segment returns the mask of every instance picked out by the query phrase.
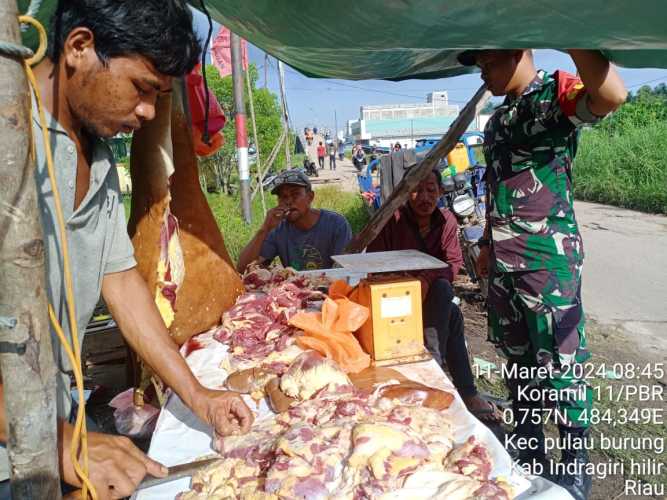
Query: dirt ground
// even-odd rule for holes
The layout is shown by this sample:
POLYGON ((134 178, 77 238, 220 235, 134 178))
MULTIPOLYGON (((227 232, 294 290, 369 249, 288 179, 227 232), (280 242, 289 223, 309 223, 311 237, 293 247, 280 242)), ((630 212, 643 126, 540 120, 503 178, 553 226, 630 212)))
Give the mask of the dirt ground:
MULTIPOLYGON (((657 455, 652 450, 637 450, 623 447, 613 450, 594 450, 590 452, 592 463, 603 463, 624 462, 625 473, 610 475, 603 479, 594 478, 591 500, 614 500, 622 498, 665 498, 664 495, 633 496, 625 493, 626 480, 642 480, 647 484, 664 486, 667 481, 667 466, 663 466, 662 474, 630 474, 629 469, 630 460, 640 461, 652 459, 663 464, 667 463, 667 454, 657 455)), ((641 437, 651 436, 663 443, 667 440, 667 425, 659 423, 659 415, 667 420, 667 406, 664 396, 656 396, 640 402, 636 397, 620 397, 621 401, 610 401, 605 396, 594 402, 595 407, 603 411, 609 409, 612 415, 618 415, 618 411, 627 411, 636 408, 654 408, 650 424, 629 424, 617 425, 613 422, 592 426, 592 434, 597 442, 601 435, 619 437, 641 437)), ((609 366, 615 363, 628 363, 634 366, 643 367, 650 363, 664 363, 665 359, 658 354, 650 355, 656 351, 642 349, 641 344, 634 342, 628 342, 623 331, 617 331, 587 319, 587 336, 589 348, 593 355, 591 362, 597 366, 603 363, 609 366)), ((500 367, 503 361, 486 338, 487 334, 485 304, 477 286, 462 275, 455 285, 456 293, 462 300, 461 307, 465 320, 465 329, 471 360, 479 358, 500 367)), ((591 386, 608 387, 618 395, 621 387, 646 385, 657 388, 653 391, 662 393, 667 383, 664 373, 661 379, 638 376, 634 379, 609 380, 596 378, 591 380, 591 386)), ((505 398, 507 394, 502 381, 499 377, 477 378, 478 388, 484 393, 505 398)), ((553 426, 547 426, 547 436, 557 437, 557 429, 553 426)), ((510 431, 509 427, 503 425, 504 431, 510 431)))
MULTIPOLYGON (((342 160, 336 159, 336 170, 329 169, 329 160, 328 155, 325 158, 325 165, 324 169, 318 171, 318 178, 311 178, 314 188, 324 185, 335 185, 348 192, 359 192, 359 188, 357 178, 357 171, 351 160, 345 158, 342 160)), ((307 146, 306 153, 313 162, 317 163, 317 146, 320 141, 324 142, 324 137, 318 134, 315 137, 311 146, 307 146)))

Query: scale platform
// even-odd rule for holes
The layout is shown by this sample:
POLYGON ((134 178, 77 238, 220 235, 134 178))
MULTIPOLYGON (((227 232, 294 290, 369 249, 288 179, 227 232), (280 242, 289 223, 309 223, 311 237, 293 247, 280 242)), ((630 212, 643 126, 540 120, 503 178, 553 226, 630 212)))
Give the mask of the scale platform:
POLYGON ((348 271, 368 273, 370 274, 413 271, 446 268, 448 264, 423 252, 416 250, 399 250, 395 251, 373 252, 332 256, 332 260, 348 271))

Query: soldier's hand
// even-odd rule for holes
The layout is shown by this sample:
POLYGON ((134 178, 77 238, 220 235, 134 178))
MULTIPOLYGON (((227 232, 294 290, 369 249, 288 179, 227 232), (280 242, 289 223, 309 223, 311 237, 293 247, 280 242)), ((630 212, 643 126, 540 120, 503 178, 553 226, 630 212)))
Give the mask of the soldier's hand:
POLYGON ((476 262, 476 270, 479 277, 483 278, 487 278, 489 273, 489 252, 490 250, 488 245, 480 247, 480 253, 476 262))

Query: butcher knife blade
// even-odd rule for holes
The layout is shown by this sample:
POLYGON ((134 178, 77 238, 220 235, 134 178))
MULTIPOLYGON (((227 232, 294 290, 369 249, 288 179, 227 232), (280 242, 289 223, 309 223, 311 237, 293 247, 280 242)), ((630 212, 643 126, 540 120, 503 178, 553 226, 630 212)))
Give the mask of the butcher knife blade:
POLYGON ((147 475, 137 487, 137 491, 143 489, 169 482, 185 477, 189 477, 193 475, 194 472, 216 461, 221 460, 220 456, 206 459, 194 461, 187 463, 169 467, 167 476, 159 478, 147 475))

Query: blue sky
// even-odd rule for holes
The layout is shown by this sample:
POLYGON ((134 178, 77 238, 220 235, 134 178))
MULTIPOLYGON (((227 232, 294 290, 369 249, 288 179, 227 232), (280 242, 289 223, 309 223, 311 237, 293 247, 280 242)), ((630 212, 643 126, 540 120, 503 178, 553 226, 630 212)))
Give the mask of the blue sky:
MULTIPOLYGON (((392 82, 377 80, 350 81, 344 80, 308 78, 286 65, 286 91, 289 111, 293 125, 298 131, 307 125, 334 130, 334 113, 336 113, 339 130, 344 127, 347 120, 359 118, 359 109, 362 105, 407 103, 424 102, 427 93, 436 90, 447 90, 451 104, 464 105, 482 83, 479 76, 475 74, 436 80, 408 80, 400 82, 392 82)), ((642 84, 647 83, 652 86, 667 81, 667 69, 630 69, 620 68, 620 72, 629 90, 637 90, 642 84)), ((537 50, 535 54, 536 66, 550 72, 559 68, 575 73, 575 67, 567 54, 550 50, 537 50)), ((265 52, 249 44, 249 59, 259 67, 259 78, 258 85, 264 85, 265 52)), ((278 94, 277 61, 270 56, 268 70, 268 88, 278 94)), ((206 36, 208 27, 203 14, 195 11, 195 22, 197 30, 202 37, 206 36)), ((220 27, 215 23, 214 32, 220 27)))

